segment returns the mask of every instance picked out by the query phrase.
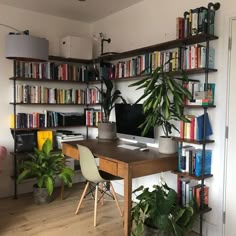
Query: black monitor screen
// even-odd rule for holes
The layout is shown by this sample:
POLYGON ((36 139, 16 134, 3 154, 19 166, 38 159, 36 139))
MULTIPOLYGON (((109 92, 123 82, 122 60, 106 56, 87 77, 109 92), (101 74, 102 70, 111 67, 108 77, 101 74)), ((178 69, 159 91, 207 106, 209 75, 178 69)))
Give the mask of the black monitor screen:
POLYGON ((138 127, 145 121, 145 117, 143 113, 143 111, 142 104, 132 104, 134 105, 128 104, 115 104, 115 111, 116 121, 117 133, 118 137, 126 138, 139 141, 140 142, 148 142, 153 143, 154 141, 154 130, 150 129, 148 133, 144 136, 141 135, 142 131, 142 129, 138 127))

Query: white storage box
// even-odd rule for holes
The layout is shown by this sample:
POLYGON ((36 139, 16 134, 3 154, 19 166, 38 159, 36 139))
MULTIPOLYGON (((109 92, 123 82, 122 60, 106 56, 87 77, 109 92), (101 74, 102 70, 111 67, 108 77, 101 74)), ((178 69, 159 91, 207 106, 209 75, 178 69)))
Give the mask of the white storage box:
POLYGON ((69 58, 85 59, 89 60, 92 59, 92 40, 88 38, 82 37, 69 36, 62 38, 60 44, 60 53, 62 57, 69 58))

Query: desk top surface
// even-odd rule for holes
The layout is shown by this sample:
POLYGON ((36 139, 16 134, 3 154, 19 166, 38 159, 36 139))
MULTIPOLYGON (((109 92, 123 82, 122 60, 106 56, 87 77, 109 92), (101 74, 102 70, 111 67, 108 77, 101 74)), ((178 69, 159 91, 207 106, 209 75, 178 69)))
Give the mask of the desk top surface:
POLYGON ((88 139, 90 140, 73 141, 69 142, 65 142, 65 144, 67 144, 75 148, 77 148, 77 144, 83 145, 87 147, 92 151, 95 156, 109 158, 126 163, 147 161, 151 161, 164 158, 168 158, 172 159, 177 157, 177 153, 173 154, 163 154, 159 153, 158 149, 149 147, 148 146, 149 150, 147 151, 140 151, 139 149, 131 150, 124 148, 118 147, 118 145, 123 144, 128 144, 128 143, 120 140, 110 141, 101 141, 97 139, 88 139))

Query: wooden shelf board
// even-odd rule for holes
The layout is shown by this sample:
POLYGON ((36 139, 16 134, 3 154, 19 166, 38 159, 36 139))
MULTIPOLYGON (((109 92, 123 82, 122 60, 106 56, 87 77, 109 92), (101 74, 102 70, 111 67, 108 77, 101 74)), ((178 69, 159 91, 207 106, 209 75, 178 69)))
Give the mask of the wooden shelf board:
POLYGON ((198 35, 191 36, 183 39, 177 39, 166 42, 161 43, 145 47, 128 51, 123 52, 109 55, 109 53, 107 56, 105 55, 95 59, 96 62, 103 61, 117 60, 126 58, 134 56, 141 55, 152 52, 166 50, 174 48, 181 47, 197 43, 201 43, 206 41, 207 40, 214 40, 218 39, 218 37, 213 35, 207 34, 200 34, 198 35))
POLYGON ((190 179, 200 180, 213 177, 213 176, 212 174, 208 175, 204 175, 204 177, 200 176, 196 176, 185 172, 180 172, 176 170, 177 171, 173 171, 171 172, 179 176, 180 177, 186 177, 190 179))
MULTIPOLYGON (((69 128, 82 127, 86 127, 86 126, 87 125, 79 125, 75 126, 64 126, 50 127, 46 127, 30 128, 19 128, 13 129, 15 128, 10 128, 10 130, 20 131, 29 130, 38 130, 53 129, 59 129, 63 128, 64 129, 69 128)), ((88 127, 89 127, 91 126, 87 126, 88 127)))
POLYGON ((217 106, 215 105, 184 105, 185 108, 194 108, 192 109, 197 108, 214 108, 217 106))
POLYGON ((49 55, 48 60, 53 61, 58 61, 72 63, 83 63, 87 64, 92 63, 92 59, 90 60, 85 59, 71 58, 66 58, 58 56, 49 55))
POLYGON ((95 104, 73 104, 75 103, 66 104, 50 103, 18 103, 10 102, 11 105, 48 105, 46 106, 50 105, 59 106, 57 105, 62 106, 73 106, 71 105, 76 106, 82 106, 93 105, 97 105, 95 104))
POLYGON ((42 78, 44 79, 35 78, 19 77, 12 77, 8 79, 11 80, 22 81, 26 81, 30 82, 31 81, 36 82, 40 82, 55 83, 71 83, 82 84, 86 84, 86 82, 79 81, 67 80, 62 80, 52 79, 42 78))
MULTIPOLYGON (((195 69, 191 69, 185 70, 183 71, 187 74, 195 74, 204 73, 208 71, 209 72, 215 72, 218 70, 214 69, 208 69, 208 70, 205 68, 197 68, 195 69)), ((139 75, 127 77, 117 78, 110 79, 112 80, 115 81, 122 81, 133 80, 145 78, 145 77, 149 77, 150 75, 151 74, 147 74, 145 75, 139 75)), ((177 76, 182 74, 182 72, 180 71, 172 71, 170 72, 166 72, 167 74, 171 74, 173 76, 177 76)), ((199 80, 193 79, 189 79, 189 81, 194 81, 199 82, 199 80)), ((176 79, 178 79, 177 77, 176 79)))
MULTIPOLYGON (((28 151, 26 152, 11 152, 9 153, 13 156, 23 156, 27 155, 32 154, 35 152, 33 151, 28 151)), ((59 149, 54 149, 51 151, 57 153, 55 152, 60 152, 63 150, 59 149)), ((24 159, 29 159, 29 157, 25 158, 21 158, 24 159)))
POLYGON ((213 209, 209 207, 207 207, 199 211, 199 214, 204 214, 211 211, 213 209))
POLYGON ((179 142, 183 142, 197 144, 202 144, 213 143, 216 141, 212 140, 208 140, 202 141, 187 139, 183 139, 178 137, 172 137, 172 139, 179 142))

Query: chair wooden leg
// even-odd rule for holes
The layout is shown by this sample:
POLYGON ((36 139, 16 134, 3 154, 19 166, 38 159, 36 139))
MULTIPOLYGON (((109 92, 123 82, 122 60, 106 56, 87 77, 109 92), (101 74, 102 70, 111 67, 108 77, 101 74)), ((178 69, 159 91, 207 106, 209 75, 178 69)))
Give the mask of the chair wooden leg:
POLYGON ((118 209, 121 216, 123 216, 123 214, 118 201, 117 196, 114 190, 114 188, 111 182, 110 181, 111 190, 113 195, 118 209))
POLYGON ((89 182, 87 182, 81 197, 78 205, 76 210, 75 214, 78 214, 79 209, 81 205, 85 195, 88 187, 89 186, 89 182))
MULTIPOLYGON (((104 194, 105 193, 101 192, 101 206, 105 205, 104 204, 104 194)), ((104 185, 103 184, 105 183, 101 182, 100 184, 100 188, 103 192, 104 188, 104 185)))
POLYGON ((94 211, 94 227, 96 227, 96 222, 97 212, 97 208, 98 194, 98 185, 96 185, 95 196, 94 211))

